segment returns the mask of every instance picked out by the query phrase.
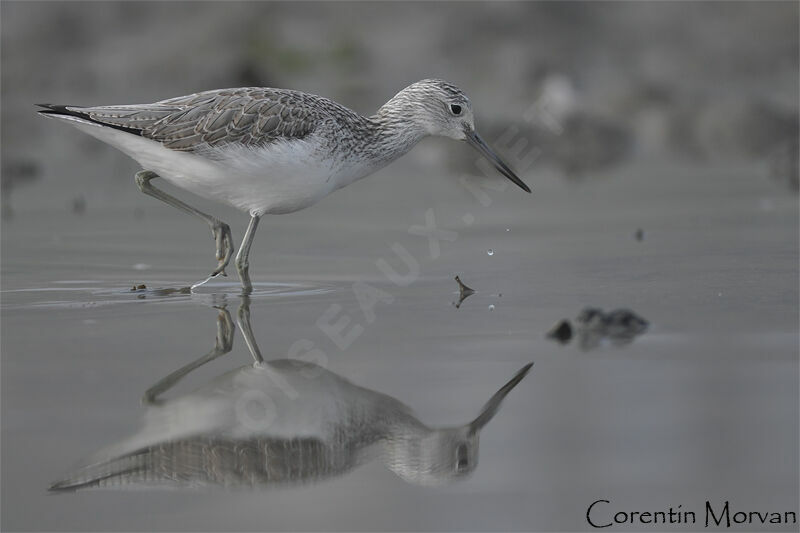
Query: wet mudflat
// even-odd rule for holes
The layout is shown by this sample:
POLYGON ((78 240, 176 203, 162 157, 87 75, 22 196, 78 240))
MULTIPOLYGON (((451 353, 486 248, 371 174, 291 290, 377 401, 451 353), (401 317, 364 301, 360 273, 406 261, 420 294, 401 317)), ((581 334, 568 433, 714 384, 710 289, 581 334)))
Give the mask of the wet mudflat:
MULTIPOLYGON (((284 473, 288 483, 241 481, 166 491, 139 479, 135 490, 96 489, 54 495, 46 489, 83 465, 97 451, 137 433, 149 408, 140 401, 148 387, 214 349, 223 308, 236 323, 241 302, 235 279, 216 280, 192 294, 156 290, 182 287, 204 278, 214 265, 212 241, 205 226, 139 195, 132 183, 105 184, 107 205, 90 201, 82 215, 51 208, 19 210, 2 228, 2 526, 4 530, 361 530, 586 530, 585 509, 600 497, 614 502, 615 510, 659 511, 680 505, 701 515, 705 501, 730 501, 745 510, 791 510, 798 497, 798 217, 797 198, 746 167, 704 168, 636 164, 598 181, 573 184, 545 172, 530 180, 535 194, 489 191, 492 203, 484 207, 453 176, 393 175, 393 170, 336 194, 318 206, 295 215, 266 218, 250 259, 255 291, 248 303, 253 334, 265 362, 311 355, 335 378, 406 405, 420 422, 431 427, 459 426, 473 421, 489 398, 527 363, 535 364, 481 431, 477 467, 457 446, 434 473, 410 475, 421 463, 367 454, 333 474, 304 481, 300 471, 284 473), (589 350, 553 342, 545 334, 560 320, 586 307, 633 309, 648 320, 648 330, 628 344, 601 343, 589 350), (455 275, 476 292, 460 303, 455 275)), ((238 322, 230 350, 190 373, 162 396, 167 402, 207 387, 222 375, 254 363, 238 322)), ((238 241, 245 221, 242 215, 204 204, 231 224, 238 241)), ((309 431, 304 415, 292 414, 297 436, 309 431)), ((17 196, 23 203, 43 191, 32 186, 17 196)), ((274 407, 289 413, 290 400, 274 407)))

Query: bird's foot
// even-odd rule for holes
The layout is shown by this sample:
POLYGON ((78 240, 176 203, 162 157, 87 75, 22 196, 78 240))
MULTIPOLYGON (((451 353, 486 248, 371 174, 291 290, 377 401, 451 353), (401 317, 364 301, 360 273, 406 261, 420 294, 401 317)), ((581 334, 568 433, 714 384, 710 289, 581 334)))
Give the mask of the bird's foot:
POLYGON ((216 219, 212 226, 212 233, 215 240, 215 255, 218 262, 216 269, 212 272, 210 277, 215 277, 220 274, 226 277, 225 267, 228 265, 233 254, 233 241, 231 231, 229 225, 216 219))

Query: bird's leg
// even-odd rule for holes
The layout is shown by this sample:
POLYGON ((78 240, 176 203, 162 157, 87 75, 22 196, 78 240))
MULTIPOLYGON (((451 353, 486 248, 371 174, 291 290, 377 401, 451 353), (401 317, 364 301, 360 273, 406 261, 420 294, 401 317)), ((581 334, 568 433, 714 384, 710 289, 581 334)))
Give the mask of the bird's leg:
POLYGON ((231 351, 233 344, 233 336, 235 328, 229 312, 225 308, 221 308, 217 318, 217 332, 215 346, 204 356, 184 366, 168 375, 149 388, 145 393, 142 399, 142 403, 149 404, 155 404, 159 403, 158 396, 167 391, 185 376, 197 368, 231 351))
POLYGON ((229 225, 212 216, 211 216, 154 187, 150 182, 154 178, 159 177, 155 172, 144 170, 136 173, 135 180, 138 187, 143 193, 158 199, 165 203, 203 220, 210 225, 216 246, 216 258, 218 262, 217 268, 212 272, 211 278, 221 273, 225 277, 225 268, 228 264, 233 253, 233 241, 229 225))
POLYGON ((242 285, 243 295, 249 295, 252 291, 252 285, 249 276, 249 263, 248 259, 250 250, 260 218, 260 216, 252 215, 236 257, 235 263, 242 285))

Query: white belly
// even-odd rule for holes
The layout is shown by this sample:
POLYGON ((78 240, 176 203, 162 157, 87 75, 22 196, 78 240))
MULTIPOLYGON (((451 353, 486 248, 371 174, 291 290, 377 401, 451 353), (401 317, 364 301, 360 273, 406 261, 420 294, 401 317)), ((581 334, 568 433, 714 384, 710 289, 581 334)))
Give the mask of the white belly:
POLYGON ((360 176, 347 176, 342 167, 333 157, 326 157, 313 139, 275 142, 263 147, 252 147, 241 146, 209 149, 208 157, 166 149, 158 142, 117 130, 75 120, 74 126, 119 149, 140 163, 144 169, 151 170, 176 186, 206 198, 226 203, 255 215, 290 213, 312 205, 339 187, 360 176), (342 184, 340 177, 347 181, 342 184))

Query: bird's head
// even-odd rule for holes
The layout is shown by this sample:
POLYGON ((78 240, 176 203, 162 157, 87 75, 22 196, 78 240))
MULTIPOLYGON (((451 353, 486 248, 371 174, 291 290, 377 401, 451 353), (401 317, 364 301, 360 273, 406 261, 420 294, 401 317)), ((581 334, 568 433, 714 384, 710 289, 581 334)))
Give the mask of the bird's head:
POLYGON ((426 135, 443 136, 467 142, 491 162, 499 172, 527 192, 532 192, 529 188, 488 145, 477 133, 475 129, 473 109, 469 98, 456 86, 441 79, 425 79, 408 86, 397 94, 379 111, 379 115, 399 121, 411 121, 426 135))
POLYGON ((474 118, 471 104, 468 98, 458 87, 445 81, 436 79, 427 79, 415 83, 402 90, 393 100, 400 100, 405 111, 410 114, 413 121, 424 129, 426 134, 448 137, 458 140, 466 140, 466 132, 474 129, 474 118))

